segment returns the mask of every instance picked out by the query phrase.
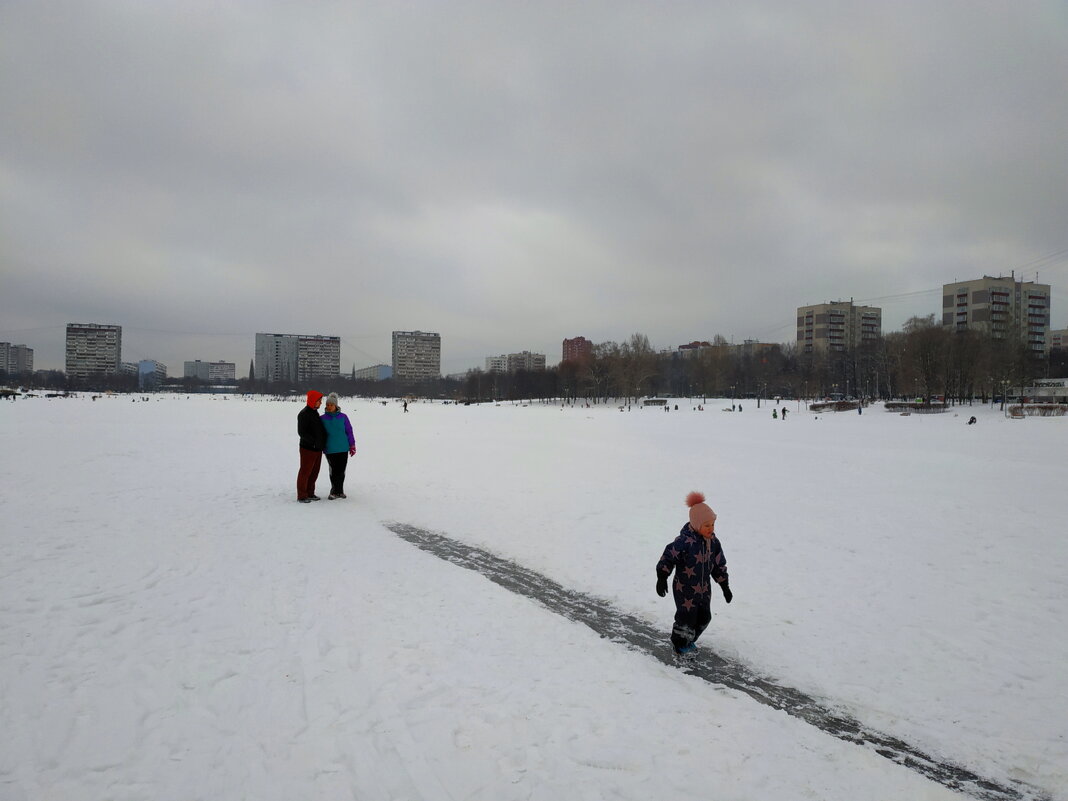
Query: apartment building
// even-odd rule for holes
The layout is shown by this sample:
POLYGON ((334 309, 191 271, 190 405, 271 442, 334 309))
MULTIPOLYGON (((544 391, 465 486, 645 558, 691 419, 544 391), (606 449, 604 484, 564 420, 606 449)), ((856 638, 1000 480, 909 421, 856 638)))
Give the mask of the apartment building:
POLYGON ((441 340, 439 334, 417 331, 392 331, 392 365, 393 377, 400 381, 410 381, 433 380, 440 378, 440 356, 441 340))
POLYGON ((1068 329, 1049 330, 1049 350, 1068 350, 1068 329))
POLYGON ((1016 280, 1013 273, 1010 277, 986 277, 943 285, 943 326, 955 331, 976 330, 995 339, 1021 339, 1034 354, 1048 353, 1049 346, 1051 285, 1016 280))
POLYGON ((298 336, 298 350, 297 373, 298 381, 307 381, 317 377, 337 377, 340 373, 340 338, 335 336, 312 335, 298 336))
POLYGON ((569 339, 564 339, 562 345, 562 361, 583 362, 591 359, 593 351, 593 343, 584 337, 580 336, 569 339))
POLYGON ((520 370, 527 371, 545 370, 546 364, 546 354, 533 353, 529 351, 523 351, 519 353, 505 354, 499 356, 485 357, 485 371, 492 373, 514 373, 520 370))
POLYGON ((159 387, 167 377, 167 366, 155 360, 146 359, 138 362, 137 366, 138 388, 144 390, 154 390, 159 388, 159 387))
POLYGON ((115 374, 120 372, 122 328, 117 325, 86 323, 68 323, 66 327, 66 374, 68 378, 83 379, 99 374, 115 374))
POLYGON ((206 362, 199 360, 193 361, 185 361, 183 374, 185 378, 195 378, 205 382, 216 384, 236 382, 236 364, 229 362, 206 362))
POLYGON ((812 353, 847 352, 865 344, 877 341, 881 335, 881 308, 868 306, 857 306, 852 300, 797 307, 797 341, 799 352, 812 353))
POLYGON ((503 374, 508 372, 508 359, 507 355, 503 354, 499 356, 491 356, 485 358, 485 372, 490 373, 496 373, 503 374))
POLYGON ((269 382, 303 382, 319 377, 337 377, 340 373, 340 338, 332 336, 262 333, 257 333, 255 343, 255 367, 257 380, 269 382))
POLYGON ((6 342, 0 342, 0 369, 10 375, 19 375, 33 372, 33 364, 34 350, 23 344, 14 345, 6 342))
POLYGON ((236 364, 231 362, 218 361, 208 363, 208 382, 215 384, 233 383, 236 382, 236 364))
POLYGON ((381 381, 389 379, 393 374, 391 365, 379 364, 369 367, 360 369, 355 371, 355 378, 358 380, 364 380, 381 381))

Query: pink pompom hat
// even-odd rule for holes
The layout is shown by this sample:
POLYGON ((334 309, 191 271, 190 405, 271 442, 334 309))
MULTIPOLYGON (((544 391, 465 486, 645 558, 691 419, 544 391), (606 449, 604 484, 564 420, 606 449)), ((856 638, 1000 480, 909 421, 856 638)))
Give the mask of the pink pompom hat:
POLYGON ((717 516, 710 506, 706 503, 704 493, 693 491, 686 496, 686 504, 689 508, 689 521, 692 528, 696 531, 704 523, 708 521, 714 522, 717 516))

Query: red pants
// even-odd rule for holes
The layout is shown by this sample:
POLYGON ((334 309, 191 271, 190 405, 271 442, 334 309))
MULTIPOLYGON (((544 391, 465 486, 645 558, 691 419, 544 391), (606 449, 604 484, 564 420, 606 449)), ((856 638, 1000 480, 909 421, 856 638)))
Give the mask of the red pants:
POLYGON ((297 479, 297 496, 299 500, 315 495, 315 486, 321 464, 322 452, 300 448, 300 468, 297 479))

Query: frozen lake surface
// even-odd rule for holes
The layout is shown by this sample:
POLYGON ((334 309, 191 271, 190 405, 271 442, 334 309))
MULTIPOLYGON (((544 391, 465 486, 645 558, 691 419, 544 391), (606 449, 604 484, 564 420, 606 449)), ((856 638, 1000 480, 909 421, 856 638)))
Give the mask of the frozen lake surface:
POLYGON ((664 633, 665 652, 674 605, 653 592, 655 562, 686 520, 685 494, 700 489, 714 508, 736 598, 729 607, 717 596, 703 648, 769 676, 870 727, 1030 798, 1068 799, 1068 640, 1063 619, 1068 590, 1065 487, 1068 419, 1011 419, 980 405, 941 415, 812 414, 790 402, 786 421, 748 402, 743 413, 720 412, 727 400, 672 411, 503 404, 471 407, 344 400, 360 451, 348 470, 347 500, 295 503, 297 402, 201 397, 32 399, 0 404, 4 524, 0 550, 0 799, 261 799, 641 799, 684 794, 730 799, 952 799, 958 794, 862 746, 846 743, 737 691, 693 677, 404 541, 389 526, 432 531, 514 563, 664 633))

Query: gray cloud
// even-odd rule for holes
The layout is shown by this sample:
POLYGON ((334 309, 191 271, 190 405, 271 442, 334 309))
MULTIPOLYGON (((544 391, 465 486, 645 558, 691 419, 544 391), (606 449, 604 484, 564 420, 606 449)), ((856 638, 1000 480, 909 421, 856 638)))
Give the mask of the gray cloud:
POLYGON ((62 366, 62 326, 69 321, 121 322, 129 354, 162 360, 179 373, 183 359, 229 359, 246 369, 256 330, 342 335, 344 368, 388 359, 391 329, 440 331, 446 372, 480 365, 485 354, 539 349, 555 361, 565 335, 620 340, 641 330, 660 348, 714 335, 788 342, 796 306, 841 297, 882 298, 886 328, 939 309, 936 289, 946 281, 1029 266, 1055 287, 1054 325, 1064 324, 1068 257, 1040 259, 1066 250, 1068 15, 1062 3, 615 3, 230 4, 6 3, 0 11, 0 337, 35 346, 38 367, 62 366))

